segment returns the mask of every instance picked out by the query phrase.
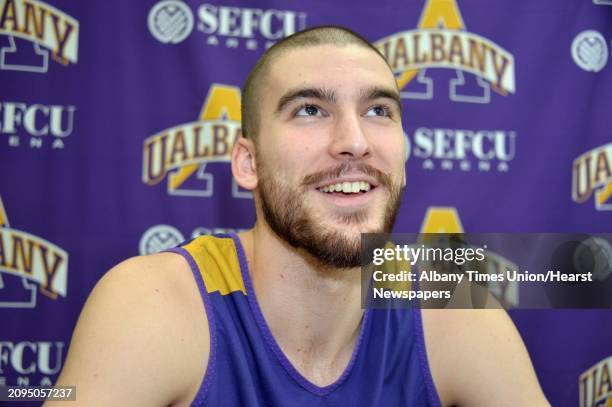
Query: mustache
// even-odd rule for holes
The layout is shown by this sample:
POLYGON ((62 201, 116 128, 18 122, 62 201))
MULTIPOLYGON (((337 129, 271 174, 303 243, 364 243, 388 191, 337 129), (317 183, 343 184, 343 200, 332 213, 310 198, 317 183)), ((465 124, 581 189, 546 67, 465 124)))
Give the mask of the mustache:
POLYGON ((391 175, 381 171, 370 165, 363 163, 356 163, 348 161, 334 167, 330 168, 305 176, 302 181, 302 186, 307 187, 329 179, 339 178, 348 173, 352 173, 359 172, 375 179, 380 185, 388 188, 392 188, 392 180, 391 175))

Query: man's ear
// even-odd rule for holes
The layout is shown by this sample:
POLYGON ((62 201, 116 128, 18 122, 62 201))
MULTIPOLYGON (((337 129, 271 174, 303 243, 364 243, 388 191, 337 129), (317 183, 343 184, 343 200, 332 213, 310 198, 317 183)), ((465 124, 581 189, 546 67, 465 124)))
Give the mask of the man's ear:
POLYGON ((244 137, 238 137, 233 147, 231 161, 231 167, 233 176, 240 187, 252 191, 257 187, 258 181, 255 158, 255 148, 254 144, 251 140, 244 137))

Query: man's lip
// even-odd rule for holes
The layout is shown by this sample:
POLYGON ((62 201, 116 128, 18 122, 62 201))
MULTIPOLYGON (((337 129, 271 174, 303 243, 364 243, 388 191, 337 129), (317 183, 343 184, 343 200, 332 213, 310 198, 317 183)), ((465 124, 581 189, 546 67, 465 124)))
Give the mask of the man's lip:
POLYGON ((369 183, 371 187, 375 187, 379 186, 379 182, 374 178, 368 176, 362 175, 355 175, 353 176, 347 176, 339 178, 322 181, 316 184, 314 188, 318 189, 339 183, 348 182, 359 182, 363 181, 369 183))

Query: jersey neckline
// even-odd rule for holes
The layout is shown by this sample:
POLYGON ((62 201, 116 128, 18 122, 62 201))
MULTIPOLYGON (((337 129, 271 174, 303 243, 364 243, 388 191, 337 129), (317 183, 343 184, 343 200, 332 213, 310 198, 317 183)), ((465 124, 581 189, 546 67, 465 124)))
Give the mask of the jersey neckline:
POLYGON ((250 275, 250 271, 244 250, 241 241, 237 234, 232 232, 228 235, 233 239, 236 249, 239 261, 240 269, 247 293, 247 300, 254 317, 261 333, 265 339, 270 349, 287 372, 297 383, 310 392, 320 396, 327 395, 337 388, 346 381, 351 372, 360 353, 361 346, 365 333, 369 327, 370 315, 371 313, 369 308, 366 309, 362 318, 359 335, 354 348, 349 362, 340 376, 332 383, 322 387, 315 384, 301 374, 293 365, 282 350, 272 333, 260 307, 256 297, 250 275))

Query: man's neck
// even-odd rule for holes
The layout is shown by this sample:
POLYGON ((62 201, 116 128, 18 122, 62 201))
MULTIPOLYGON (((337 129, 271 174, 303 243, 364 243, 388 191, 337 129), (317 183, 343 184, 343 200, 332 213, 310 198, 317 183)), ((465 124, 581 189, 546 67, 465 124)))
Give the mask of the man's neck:
POLYGON ((330 384, 343 372, 350 359, 357 339, 363 311, 360 305, 360 272, 355 269, 324 269, 283 241, 264 224, 257 224, 253 230, 239 234, 245 250, 257 299, 272 333, 285 354, 301 373, 315 383, 321 385, 330 384))

